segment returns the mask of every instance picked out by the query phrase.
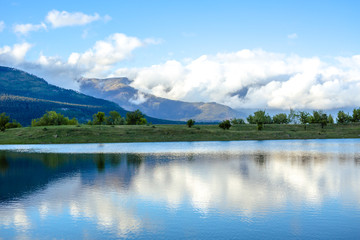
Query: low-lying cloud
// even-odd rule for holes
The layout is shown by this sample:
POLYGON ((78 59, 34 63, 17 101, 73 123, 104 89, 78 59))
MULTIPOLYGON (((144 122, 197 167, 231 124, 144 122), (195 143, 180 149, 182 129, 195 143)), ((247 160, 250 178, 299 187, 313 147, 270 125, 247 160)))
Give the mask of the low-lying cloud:
MULTIPOLYGON (((234 108, 267 109, 328 109, 350 107, 359 107, 360 97, 360 54, 349 57, 337 57, 322 59, 318 57, 305 57, 269 52, 260 49, 254 50, 245 49, 237 52, 201 56, 195 59, 181 61, 177 60, 172 60, 156 65, 139 68, 116 68, 120 62, 132 56, 134 50, 150 44, 158 44, 159 40, 147 39, 141 39, 120 33, 115 33, 104 39, 98 41, 89 49, 81 53, 75 52, 71 53, 67 59, 40 54, 39 58, 34 61, 27 61, 25 57, 32 45, 26 42, 9 46, 0 47, 0 64, 20 68, 29 72, 43 77, 51 83, 63 87, 78 90, 77 79, 81 77, 127 77, 133 80, 131 85, 143 92, 170 99, 195 102, 217 102, 234 108)), ((133 101, 145 101, 140 98, 133 101)))
POLYGON ((78 84, 76 80, 81 77, 96 77, 101 78, 106 77, 113 72, 112 69, 114 65, 130 57, 135 49, 142 47, 151 43, 151 39, 145 39, 143 40, 120 33, 115 33, 103 40, 97 41, 94 46, 84 52, 80 53, 74 52, 70 54, 67 60, 55 56, 46 56, 41 53, 38 59, 34 61, 25 61, 25 56, 30 49, 32 45, 26 42, 9 46, 0 47, 0 65, 4 65, 19 68, 44 78, 51 83, 66 88, 70 88, 78 90, 78 84))
POLYGON ((203 101, 210 102, 214 101, 236 108, 263 108, 286 109, 292 108, 299 109, 328 109, 355 106, 359 106, 360 94, 360 55, 346 58, 344 57, 331 59, 331 63, 323 61, 318 57, 305 58, 295 55, 288 55, 268 52, 261 50, 242 50, 234 53, 223 53, 215 55, 205 55, 193 60, 182 62, 174 60, 144 68, 135 68, 131 69, 123 68, 115 71, 114 76, 126 76, 134 80, 132 86, 144 92, 167 98, 188 101, 203 101))

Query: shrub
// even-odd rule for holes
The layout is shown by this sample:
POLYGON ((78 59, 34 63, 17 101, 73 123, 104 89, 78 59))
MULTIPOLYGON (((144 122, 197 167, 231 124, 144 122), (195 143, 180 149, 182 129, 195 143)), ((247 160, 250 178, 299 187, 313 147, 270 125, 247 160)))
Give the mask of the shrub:
POLYGON ((123 125, 125 122, 124 118, 122 118, 120 114, 116 111, 110 111, 108 117, 105 117, 106 125, 123 125))
POLYGON ((41 118, 37 119, 33 119, 31 123, 31 126, 35 127, 36 126, 42 126, 61 125, 78 125, 78 122, 76 118, 74 118, 70 120, 69 119, 68 117, 65 117, 61 114, 54 111, 47 111, 41 118))
POLYGON ((6 129, 15 128, 19 128, 23 126, 15 120, 11 121, 13 122, 8 122, 5 126, 6 129))
POLYGON ((225 130, 228 129, 230 129, 231 125, 230 121, 229 120, 226 120, 222 121, 220 124, 219 122, 219 127, 225 130))
POLYGON ((10 117, 5 114, 6 113, 1 113, 0 116, 0 131, 5 131, 6 127, 6 124, 10 121, 10 117))
POLYGON ((135 110, 137 111, 129 112, 126 115, 126 124, 129 125, 143 125, 147 123, 147 121, 144 117, 144 116, 140 110, 135 110))
POLYGON ((98 112, 98 113, 93 115, 93 124, 96 125, 102 125, 103 122, 104 124, 105 120, 105 113, 103 112, 98 112))
POLYGON ((195 120, 191 119, 190 118, 187 122, 187 126, 190 128, 195 124, 195 120))
POLYGON ((284 113, 280 113, 273 116, 273 122, 277 124, 287 124, 291 121, 290 120, 287 116, 288 115, 284 113))
POLYGON ((231 123, 232 125, 241 124, 245 124, 245 121, 243 119, 239 118, 238 119, 234 118, 235 119, 231 119, 231 123))

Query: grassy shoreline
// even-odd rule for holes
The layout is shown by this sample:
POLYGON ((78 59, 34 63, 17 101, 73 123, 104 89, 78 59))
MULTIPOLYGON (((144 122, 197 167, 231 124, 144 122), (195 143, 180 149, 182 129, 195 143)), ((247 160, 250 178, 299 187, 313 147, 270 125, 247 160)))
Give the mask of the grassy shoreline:
POLYGON ((216 125, 196 125, 190 128, 184 125, 150 125, 134 126, 130 125, 108 126, 91 126, 87 125, 73 126, 28 127, 15 129, 9 129, 4 132, 0 132, 0 144, 44 144, 67 143, 103 143, 126 142, 166 142, 189 141, 221 141, 244 140, 269 140, 292 139, 323 139, 360 138, 360 123, 341 125, 331 124, 322 129, 319 124, 313 124, 307 125, 306 131, 303 125, 292 125, 272 124, 266 125, 262 131, 256 130, 256 125, 247 124, 245 125, 236 125, 227 130, 222 130, 216 125))

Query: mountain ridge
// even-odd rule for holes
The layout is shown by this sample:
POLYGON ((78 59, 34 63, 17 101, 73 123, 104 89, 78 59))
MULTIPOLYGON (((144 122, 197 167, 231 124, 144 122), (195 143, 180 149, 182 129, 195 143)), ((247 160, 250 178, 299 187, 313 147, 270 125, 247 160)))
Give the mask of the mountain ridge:
MULTIPOLYGON (((104 112, 107 114, 111 111, 118 111, 124 117, 128 111, 116 104, 110 101, 86 95, 77 91, 61 88, 54 85, 50 84, 45 80, 27 72, 14 68, 0 66, 0 112, 6 112, 12 118, 16 120, 25 126, 30 125, 32 119, 38 118, 48 111, 56 111, 70 118, 76 117, 81 122, 86 122, 92 119, 92 115, 100 111, 104 112)), ((175 122, 150 117, 146 116, 148 122, 157 123, 177 123, 175 122)))
POLYGON ((213 102, 188 102, 168 99, 142 92, 130 85, 132 81, 125 77, 120 77, 118 78, 108 78, 104 79, 94 78, 82 78, 78 80, 80 87, 80 92, 93 96, 109 100, 118 104, 122 107, 128 107, 128 110, 133 110, 139 108, 141 111, 150 116, 157 116, 164 119, 185 121, 191 118, 201 122, 216 122, 227 119, 243 116, 243 114, 227 106, 213 102))

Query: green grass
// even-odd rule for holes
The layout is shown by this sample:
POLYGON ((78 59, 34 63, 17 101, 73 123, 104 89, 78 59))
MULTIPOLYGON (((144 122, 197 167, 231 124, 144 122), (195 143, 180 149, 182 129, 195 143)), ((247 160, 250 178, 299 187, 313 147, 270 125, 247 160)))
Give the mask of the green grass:
POLYGON ((183 141, 219 141, 242 140, 259 140, 282 139, 314 139, 337 138, 360 138, 360 124, 355 124, 341 125, 331 124, 322 129, 319 124, 308 125, 306 131, 302 125, 280 125, 276 124, 266 125, 262 131, 256 131, 256 125, 237 125, 230 128, 230 130, 222 130, 216 125, 196 125, 190 128, 184 125, 168 125, 132 126, 128 125, 114 126, 90 126, 86 125, 76 126, 58 126, 36 127, 28 127, 16 129, 9 129, 4 132, 0 132, 0 144, 33 144, 56 143, 99 143, 122 142, 160 142, 183 141))

